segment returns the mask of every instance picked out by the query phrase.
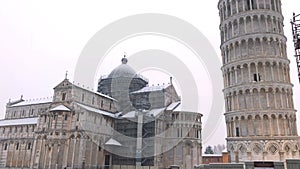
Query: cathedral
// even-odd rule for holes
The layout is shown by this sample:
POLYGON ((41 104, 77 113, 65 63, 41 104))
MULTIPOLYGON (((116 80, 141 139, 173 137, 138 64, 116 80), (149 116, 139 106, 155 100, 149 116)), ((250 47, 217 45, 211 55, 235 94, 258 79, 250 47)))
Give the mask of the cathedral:
POLYGON ((181 101, 172 83, 155 86, 149 86, 148 79, 136 73, 128 64, 128 59, 124 57, 121 64, 107 76, 103 76, 99 79, 97 91, 93 91, 70 82, 67 77, 54 88, 53 97, 41 99, 24 100, 22 97, 18 100, 8 102, 6 108, 5 119, 0 120, 0 168, 23 168, 48 169, 87 168, 91 169, 108 168, 134 168, 138 166, 156 169, 161 168, 167 168, 171 166, 178 166, 182 168, 191 169, 196 165, 200 165, 202 153, 201 134, 202 125, 201 120, 202 114, 195 112, 188 112, 180 110, 181 101))

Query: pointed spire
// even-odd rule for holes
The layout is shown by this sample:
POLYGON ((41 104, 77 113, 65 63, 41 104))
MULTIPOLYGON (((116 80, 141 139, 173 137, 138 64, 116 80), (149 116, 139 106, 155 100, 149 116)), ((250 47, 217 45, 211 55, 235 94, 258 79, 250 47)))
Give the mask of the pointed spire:
POLYGON ((68 79, 68 71, 66 71, 65 75, 65 79, 68 79))

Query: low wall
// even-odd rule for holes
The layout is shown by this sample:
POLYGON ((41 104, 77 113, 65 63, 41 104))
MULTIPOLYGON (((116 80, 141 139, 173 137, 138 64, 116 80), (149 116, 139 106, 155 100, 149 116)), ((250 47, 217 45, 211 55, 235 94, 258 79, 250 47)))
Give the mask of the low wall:
POLYGON ((109 169, 160 169, 158 167, 154 166, 139 166, 125 165, 114 165, 109 169))
POLYGON ((208 165, 200 165, 199 167, 195 167, 195 169, 244 169, 244 164, 210 164, 208 165))

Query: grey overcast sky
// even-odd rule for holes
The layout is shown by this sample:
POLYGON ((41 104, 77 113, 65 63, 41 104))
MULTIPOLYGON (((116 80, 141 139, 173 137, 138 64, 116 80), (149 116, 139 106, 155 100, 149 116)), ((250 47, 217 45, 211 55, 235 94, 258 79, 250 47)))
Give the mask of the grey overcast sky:
MULTIPOLYGON (((217 5, 218 0, 209 0, 205 1, 193 0, 189 1, 169 0, 154 0, 150 1, 132 0, 121 1, 113 0, 105 2, 97 1, 8 1, 0 0, 0 75, 2 83, 0 89, 0 117, 4 118, 5 106, 10 98, 13 100, 20 98, 23 94, 25 99, 39 98, 52 96, 53 92, 52 88, 60 82, 64 78, 66 69, 69 73, 69 79, 73 80, 74 73, 77 60, 83 48, 87 42, 95 33, 108 24, 127 16, 144 13, 158 13, 171 15, 182 19, 190 23, 196 27, 206 36, 213 46, 219 56, 220 55, 219 20, 217 5)), ((291 38, 291 27, 289 22, 293 12, 300 13, 300 0, 282 0, 283 14, 285 18, 285 34, 288 39, 288 56, 291 61, 291 76, 294 86, 294 96, 295 108, 300 110, 300 87, 298 81, 295 62, 291 38)), ((223 119, 218 126, 217 130, 207 144, 212 144, 225 143, 225 123, 223 119)), ((115 67, 120 64, 119 59, 114 59, 114 62, 99 74, 106 74, 115 67)), ((115 57, 121 58, 126 48, 115 53, 115 57)), ((161 79, 151 79, 151 83, 161 83, 161 79)), ((298 131, 300 127, 300 118, 298 114, 298 131)), ((167 78, 164 82, 168 82, 167 78)))

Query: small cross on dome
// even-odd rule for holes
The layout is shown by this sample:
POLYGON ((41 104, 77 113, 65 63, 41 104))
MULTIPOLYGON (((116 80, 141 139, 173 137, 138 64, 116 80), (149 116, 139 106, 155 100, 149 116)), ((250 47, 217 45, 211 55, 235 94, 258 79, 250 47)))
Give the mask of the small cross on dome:
POLYGON ((126 53, 124 51, 124 56, 121 61, 123 65, 124 64, 127 64, 128 60, 126 57, 126 53))

